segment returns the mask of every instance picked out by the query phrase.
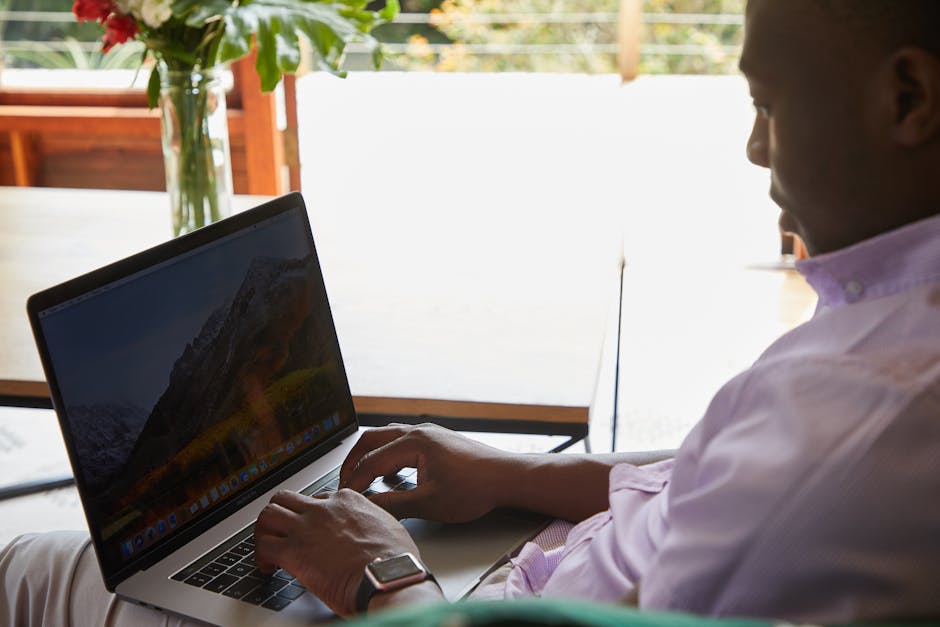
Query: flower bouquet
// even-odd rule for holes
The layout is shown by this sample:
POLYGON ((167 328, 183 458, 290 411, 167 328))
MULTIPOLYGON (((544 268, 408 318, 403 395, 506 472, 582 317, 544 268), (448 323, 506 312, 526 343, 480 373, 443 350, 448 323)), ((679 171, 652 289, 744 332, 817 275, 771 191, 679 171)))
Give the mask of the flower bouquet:
POLYGON ((142 64, 151 59, 157 63, 146 88, 150 107, 160 106, 167 180, 174 217, 174 234, 182 234, 227 215, 231 186, 225 101, 220 72, 225 63, 247 56, 254 46, 257 51, 255 67, 264 91, 272 91, 284 73, 295 73, 301 61, 300 38, 309 41, 317 67, 343 77, 340 67, 348 43, 360 43, 370 50, 375 67, 381 63, 381 48, 369 33, 374 27, 392 20, 399 11, 398 0, 388 0, 381 11, 366 10, 367 0, 74 0, 73 11, 79 21, 98 21, 105 29, 101 44, 104 52, 131 39, 145 43, 142 64))

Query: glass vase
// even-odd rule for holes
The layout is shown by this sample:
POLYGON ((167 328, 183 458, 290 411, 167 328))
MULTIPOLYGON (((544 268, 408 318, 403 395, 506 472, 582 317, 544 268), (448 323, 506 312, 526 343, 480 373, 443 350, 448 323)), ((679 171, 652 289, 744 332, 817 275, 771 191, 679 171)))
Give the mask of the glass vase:
POLYGON ((222 68, 174 70, 161 63, 158 67, 161 82, 160 101, 163 149, 167 191, 170 195, 174 236, 182 235, 230 215, 232 188, 232 180, 226 108, 226 99, 222 68))

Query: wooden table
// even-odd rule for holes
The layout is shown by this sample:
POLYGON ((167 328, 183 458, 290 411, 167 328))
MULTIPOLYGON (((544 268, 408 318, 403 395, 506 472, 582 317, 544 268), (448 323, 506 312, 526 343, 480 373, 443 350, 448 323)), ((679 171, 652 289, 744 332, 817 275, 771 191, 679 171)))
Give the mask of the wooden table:
MULTIPOLYGON (((382 207, 354 215, 332 212, 307 195, 308 208, 357 410, 374 421, 400 415, 420 420, 425 413, 445 419, 500 420, 498 430, 585 435, 598 384, 605 335, 615 329, 618 240, 597 219, 545 220, 507 217, 503 224, 475 224, 471 216, 453 219, 382 207)), ((47 406, 49 395, 25 312, 26 297, 37 291, 170 238, 169 204, 164 193, 0 187, 0 380, 0 399, 7 404, 47 406)), ((241 210, 262 202, 262 197, 236 197, 235 208, 241 210)))

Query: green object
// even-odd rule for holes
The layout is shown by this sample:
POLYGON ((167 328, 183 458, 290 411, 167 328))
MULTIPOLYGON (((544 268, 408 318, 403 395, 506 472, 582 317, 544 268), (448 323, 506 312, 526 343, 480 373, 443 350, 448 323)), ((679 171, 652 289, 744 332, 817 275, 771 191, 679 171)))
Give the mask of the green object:
POLYGON ((581 601, 549 599, 523 599, 511 601, 469 601, 453 604, 415 605, 392 609, 346 623, 350 627, 475 627, 505 625, 529 625, 599 627, 766 627, 777 624, 764 621, 736 619, 707 619, 687 614, 677 613, 642 612, 630 607, 581 601))
MULTIPOLYGON (((374 27, 392 20, 399 12, 398 0, 388 0, 381 11, 366 11, 367 0, 343 0, 336 2, 323 2, 308 0, 251 0, 234 4, 229 0, 176 0, 172 12, 191 29, 204 29, 213 38, 205 47, 208 65, 232 61, 250 53, 253 38, 257 41, 258 54, 256 66, 264 91, 271 91, 284 73, 295 72, 300 62, 299 36, 305 36, 312 45, 319 68, 342 76, 339 66, 348 43, 361 42, 371 51, 376 68, 382 62, 379 44, 369 33, 374 27)), ((164 56, 180 53, 178 48, 163 51, 164 56)))
MULTIPOLYGON (((284 74, 296 71, 301 61, 300 42, 301 36, 309 41, 318 67, 340 76, 344 74, 340 68, 348 43, 360 43, 371 53, 373 64, 378 68, 382 58, 379 43, 369 33, 374 27, 392 21, 399 12, 399 0, 385 0, 384 8, 378 11, 367 9, 368 0, 177 0, 168 3, 158 0, 143 0, 137 7, 120 6, 101 14, 90 4, 76 2, 73 8, 79 21, 96 21, 106 28, 103 50, 107 53, 113 46, 135 39, 145 44, 141 62, 151 57, 173 71, 205 70, 246 56, 255 45, 257 52, 256 68, 264 92, 273 90, 284 74)), ((147 91, 150 108, 157 106, 160 93, 160 79, 151 77, 147 91)))
POLYGON ((338 75, 348 43, 363 43, 377 68, 382 57, 378 42, 368 33, 377 25, 393 20, 399 10, 398 0, 385 0, 384 8, 378 11, 367 10, 368 0, 140 0, 136 3, 75 1, 72 9, 79 21, 96 22, 106 28, 102 49, 106 53, 118 45, 136 41, 144 43, 139 59, 142 65, 151 57, 158 63, 146 87, 150 108, 160 105, 166 185, 171 201, 174 236, 189 232, 229 215, 232 181, 224 90, 219 72, 222 65, 245 56, 256 48, 256 69, 263 91, 272 91, 285 73, 294 73, 301 63, 301 37, 310 43, 318 67, 338 75))
POLYGON ((161 128, 167 191, 171 202, 171 211, 174 237, 185 234, 229 215, 233 191, 226 109, 226 97, 220 68, 172 70, 162 63, 155 75, 159 76, 161 128))

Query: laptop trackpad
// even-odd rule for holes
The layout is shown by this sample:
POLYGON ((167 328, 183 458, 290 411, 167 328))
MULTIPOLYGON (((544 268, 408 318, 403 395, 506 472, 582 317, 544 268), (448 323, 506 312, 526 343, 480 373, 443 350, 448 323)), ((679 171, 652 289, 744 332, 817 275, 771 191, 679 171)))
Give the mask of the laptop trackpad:
POLYGON ((533 537, 550 521, 543 516, 500 509, 470 523, 446 524, 419 519, 406 519, 401 522, 415 540, 424 563, 434 575, 448 600, 455 601, 467 595, 485 575, 489 574, 495 567, 507 561, 525 542, 533 537))

